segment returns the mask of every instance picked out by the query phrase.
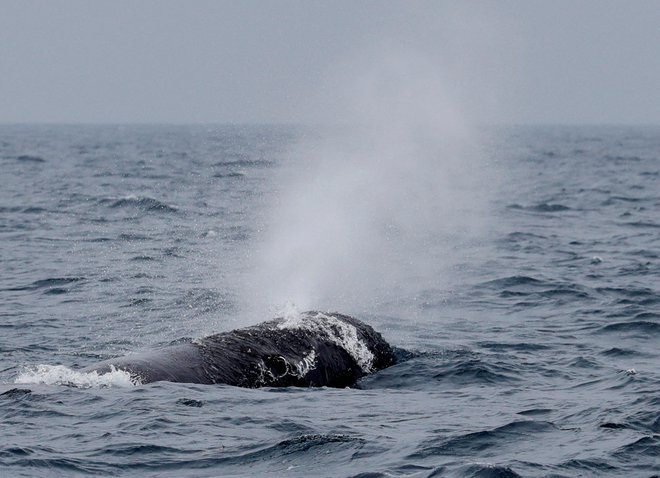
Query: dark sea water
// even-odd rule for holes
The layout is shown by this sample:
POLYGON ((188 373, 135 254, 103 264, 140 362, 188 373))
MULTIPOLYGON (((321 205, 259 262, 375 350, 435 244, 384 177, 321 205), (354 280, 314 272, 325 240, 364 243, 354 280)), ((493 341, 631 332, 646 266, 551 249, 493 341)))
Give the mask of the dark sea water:
POLYGON ((456 233, 451 248, 441 253, 455 257, 450 271, 436 281, 408 279, 405 293, 361 310, 341 310, 367 321, 394 345, 411 351, 411 359, 367 377, 352 389, 244 389, 227 386, 161 383, 133 386, 114 377, 88 378, 74 370, 108 358, 241 326, 243 278, 250 273, 252 245, 262 232, 262 222, 278 191, 277 170, 302 132, 294 128, 262 126, 0 126, 0 476, 326 476, 379 477, 656 476, 660 474, 660 127, 524 127, 491 133, 483 148, 498 178, 488 195, 489 226, 475 238, 456 233))

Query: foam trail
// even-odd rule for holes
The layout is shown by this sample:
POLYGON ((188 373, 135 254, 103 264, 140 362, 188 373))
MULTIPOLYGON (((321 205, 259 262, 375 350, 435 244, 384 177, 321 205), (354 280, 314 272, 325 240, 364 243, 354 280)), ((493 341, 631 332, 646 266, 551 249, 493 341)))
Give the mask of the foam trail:
POLYGON ((128 372, 114 369, 110 372, 104 374, 100 374, 95 371, 88 373, 82 373, 61 365, 48 365, 42 364, 33 368, 29 368, 21 372, 14 381, 15 384, 38 384, 71 386, 79 388, 131 387, 138 384, 131 377, 128 372))

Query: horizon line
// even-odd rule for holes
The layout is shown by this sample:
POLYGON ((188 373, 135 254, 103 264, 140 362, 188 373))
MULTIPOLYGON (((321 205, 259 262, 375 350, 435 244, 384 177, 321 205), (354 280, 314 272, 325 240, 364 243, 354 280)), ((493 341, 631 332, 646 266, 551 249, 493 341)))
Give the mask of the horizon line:
MULTIPOLYGON (((152 121, 84 121, 80 122, 58 121, 0 121, 0 127, 13 126, 110 126, 199 126, 245 127, 249 126, 304 127, 350 127, 355 125, 351 123, 294 122, 254 121, 210 121, 206 122, 152 121)), ((551 121, 532 121, 528 122, 476 122, 472 125, 479 127, 529 127, 533 126, 546 127, 560 127, 581 126, 604 127, 660 127, 660 122, 631 122, 589 121, 581 122, 569 121, 565 122, 551 121)))

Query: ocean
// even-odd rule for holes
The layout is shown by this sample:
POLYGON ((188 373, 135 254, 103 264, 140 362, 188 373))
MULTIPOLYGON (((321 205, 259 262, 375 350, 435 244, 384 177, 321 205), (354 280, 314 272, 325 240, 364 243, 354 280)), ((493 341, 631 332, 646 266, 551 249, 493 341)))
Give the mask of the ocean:
POLYGON ((660 476, 660 128, 652 126, 526 126, 491 128, 479 135, 479 147, 469 152, 424 138, 425 148, 395 148, 397 137, 382 147, 338 140, 345 131, 333 131, 328 140, 314 127, 251 125, 1 125, 0 136, 0 476, 194 476, 489 477, 660 476), (173 344, 310 308, 348 313, 376 328, 391 344, 409 352, 407 360, 364 378, 353 388, 248 388, 162 382, 138 386, 114 376, 89 376, 77 370, 105 359, 173 344))

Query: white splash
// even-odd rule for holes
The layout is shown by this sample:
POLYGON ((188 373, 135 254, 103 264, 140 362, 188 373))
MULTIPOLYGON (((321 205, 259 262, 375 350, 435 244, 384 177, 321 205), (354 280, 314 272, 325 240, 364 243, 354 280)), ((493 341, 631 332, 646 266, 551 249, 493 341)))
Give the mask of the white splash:
POLYGON ((289 301, 273 308, 274 316, 279 317, 283 317, 285 321, 294 321, 299 319, 303 311, 293 302, 289 301))
POLYGON ((299 377, 303 377, 311 370, 315 369, 316 365, 316 352, 317 351, 313 350, 304 357, 301 361, 296 364, 296 372, 299 377))
POLYGON ((280 329, 301 329, 311 331, 325 336, 328 340, 342 348, 351 355, 364 372, 369 373, 373 371, 374 354, 370 351, 368 347, 358 336, 356 327, 337 318, 331 315, 327 315, 320 312, 313 313, 299 313, 286 316, 276 325, 280 329))
POLYGON ((61 365, 46 365, 42 364, 33 368, 29 368, 19 373, 14 382, 16 384, 32 384, 63 385, 81 388, 129 387, 139 384, 128 372, 122 370, 118 370, 111 366, 111 372, 100 374, 96 371, 86 373, 77 371, 61 365))

